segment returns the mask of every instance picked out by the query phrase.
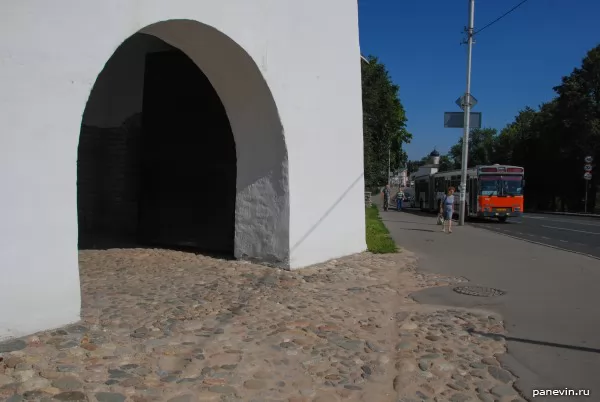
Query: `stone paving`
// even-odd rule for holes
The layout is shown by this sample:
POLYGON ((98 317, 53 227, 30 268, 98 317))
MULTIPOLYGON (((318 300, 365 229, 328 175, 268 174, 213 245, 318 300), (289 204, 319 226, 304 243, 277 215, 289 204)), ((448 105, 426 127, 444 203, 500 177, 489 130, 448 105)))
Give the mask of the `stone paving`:
POLYGON ((416 304, 408 294, 423 287, 448 285, 461 280, 415 273, 416 260, 410 252, 382 256, 364 253, 306 269, 289 272, 238 261, 225 261, 188 253, 163 250, 133 249, 127 250, 89 251, 80 252, 83 306, 81 323, 0 344, 0 398, 12 402, 25 400, 122 402, 127 401, 245 401, 330 402, 341 401, 523 401, 512 388, 513 375, 499 367, 495 355, 505 353, 502 320, 486 312, 454 310, 416 304), (475 335, 470 329, 493 335, 475 335))

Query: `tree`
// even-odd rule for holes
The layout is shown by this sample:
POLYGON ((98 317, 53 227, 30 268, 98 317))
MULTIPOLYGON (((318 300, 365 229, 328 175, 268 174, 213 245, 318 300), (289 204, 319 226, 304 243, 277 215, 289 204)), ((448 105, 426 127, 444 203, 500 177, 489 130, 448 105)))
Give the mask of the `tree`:
POLYGON ((410 142, 412 136, 406 129, 407 120, 404 109, 398 96, 399 87, 393 83, 385 66, 374 56, 368 56, 368 63, 362 63, 362 85, 364 148, 365 182, 366 187, 380 186, 387 183, 388 159, 388 151, 391 157, 391 166, 395 168, 407 162, 407 157, 402 147, 404 143, 410 142))
MULTIPOLYGON (((586 185, 591 184, 591 188, 595 190, 597 181, 594 177, 590 184, 581 180, 583 160, 587 155, 594 156, 600 156, 600 45, 588 52, 582 63, 581 68, 576 68, 568 77, 563 77, 561 85, 554 88, 558 95, 557 100, 556 114, 560 124, 561 134, 558 139, 563 169, 563 173, 570 179, 566 184, 567 197, 563 197, 569 205, 579 205, 581 209, 586 185)), ((593 208, 596 200, 593 196, 588 207, 593 208)))
POLYGON ((516 117, 514 122, 509 124, 501 131, 496 140, 496 148, 495 150, 497 163, 504 163, 509 164, 522 165, 525 160, 526 151, 522 146, 529 138, 531 134, 533 121, 537 113, 534 109, 527 107, 520 111, 516 117))
MULTIPOLYGON (((468 165, 469 167, 494 163, 496 159, 495 147, 495 143, 497 135, 497 130, 492 128, 484 128, 482 129, 471 129, 469 137, 469 150, 468 165)), ((460 167, 462 163, 462 151, 463 141, 461 136, 457 144, 456 144, 451 147, 449 154, 454 165, 460 167)))
POLYGON ((452 158, 448 155, 441 155, 440 158, 440 162, 439 171, 441 172, 453 170, 459 168, 459 166, 457 167, 452 158))

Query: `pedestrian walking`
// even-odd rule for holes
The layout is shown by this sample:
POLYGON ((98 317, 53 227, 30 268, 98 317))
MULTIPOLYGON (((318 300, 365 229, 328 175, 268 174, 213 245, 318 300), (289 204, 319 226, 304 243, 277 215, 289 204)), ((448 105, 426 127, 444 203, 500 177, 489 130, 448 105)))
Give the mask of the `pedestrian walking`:
POLYGON ((397 211, 401 211, 402 209, 402 203, 404 199, 404 193, 402 187, 399 187, 398 191, 396 195, 396 207, 397 211))
POLYGON ((451 186, 447 189, 447 193, 442 199, 440 203, 440 208, 439 212, 443 219, 442 231, 445 232, 446 230, 446 225, 448 228, 448 233, 452 233, 452 219, 454 211, 454 194, 455 188, 451 186))
POLYGON ((387 211, 389 206, 390 194, 390 188, 389 184, 385 186, 382 192, 383 198, 383 207, 384 211, 387 211))

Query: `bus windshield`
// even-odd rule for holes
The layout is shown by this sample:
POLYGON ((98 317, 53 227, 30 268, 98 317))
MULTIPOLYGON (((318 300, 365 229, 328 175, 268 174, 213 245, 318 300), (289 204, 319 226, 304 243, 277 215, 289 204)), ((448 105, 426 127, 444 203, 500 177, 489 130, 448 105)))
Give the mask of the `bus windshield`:
POLYGON ((522 190, 523 176, 486 176, 479 176, 479 194, 486 196, 518 196, 522 195, 522 190))
POLYGON ((502 176, 502 195, 517 196, 522 195, 523 187, 522 185, 523 181, 523 176, 502 176))
POLYGON ((499 195, 501 186, 500 187, 501 176, 480 176, 479 181, 479 195, 490 196, 494 196, 499 195))

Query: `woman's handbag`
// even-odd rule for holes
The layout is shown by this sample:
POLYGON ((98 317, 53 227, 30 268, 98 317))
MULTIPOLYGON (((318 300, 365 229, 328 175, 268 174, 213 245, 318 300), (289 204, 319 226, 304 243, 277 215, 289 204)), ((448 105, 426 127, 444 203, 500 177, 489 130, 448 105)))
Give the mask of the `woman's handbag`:
POLYGON ((443 225, 444 223, 444 219, 442 214, 440 213, 439 212, 437 219, 437 225, 443 225))

